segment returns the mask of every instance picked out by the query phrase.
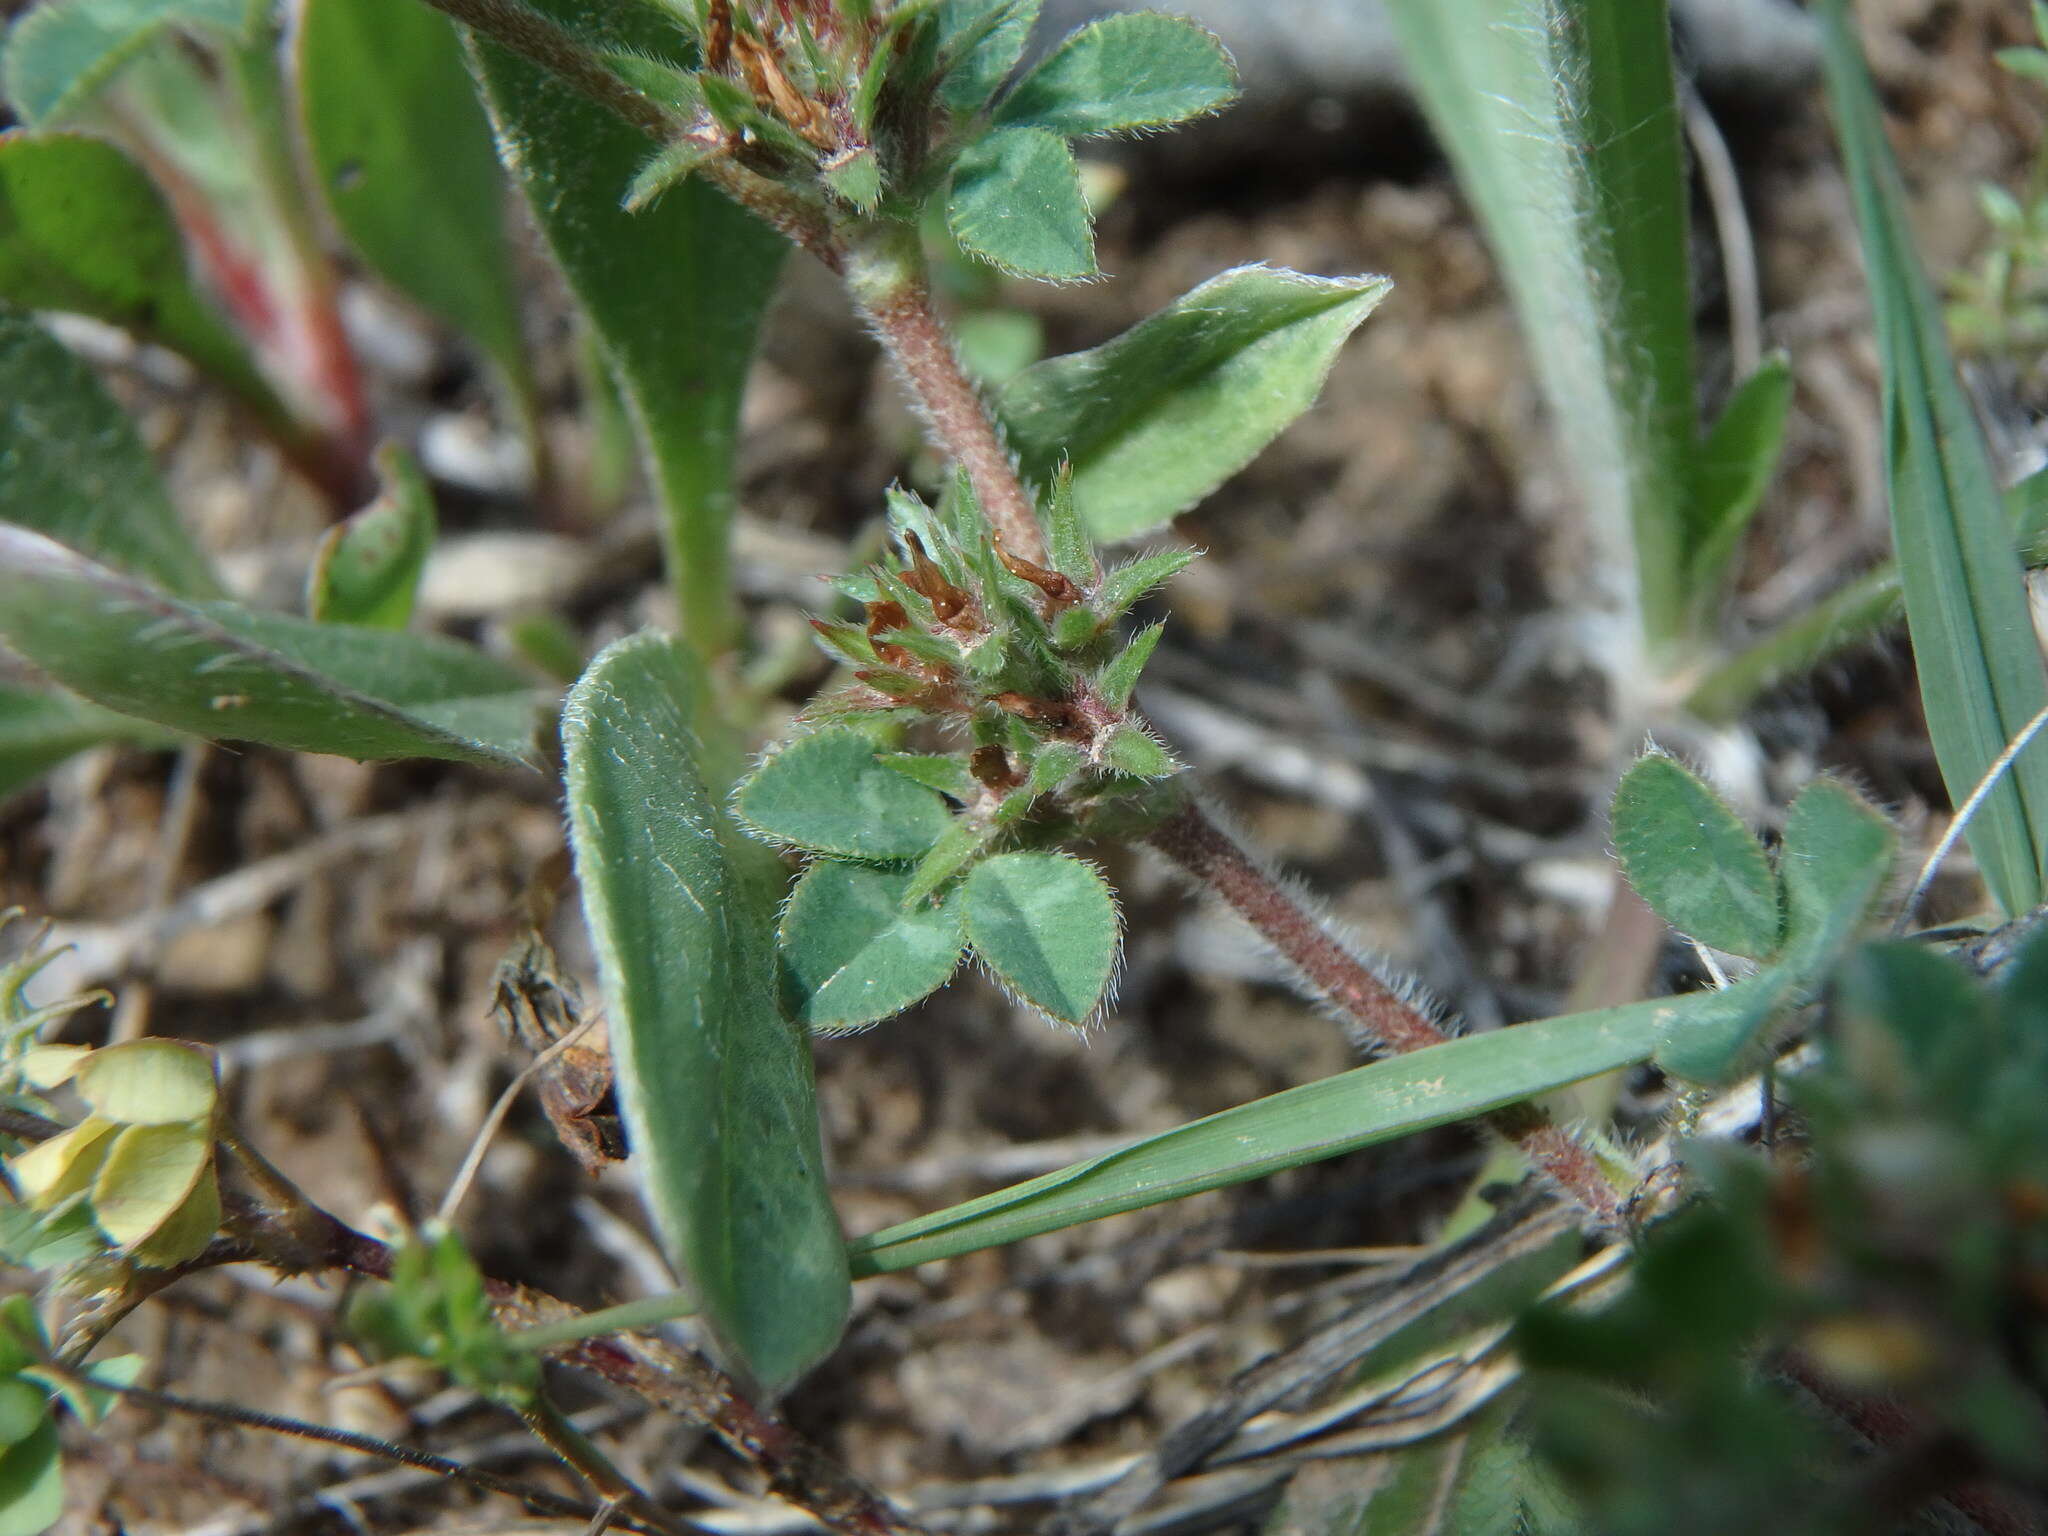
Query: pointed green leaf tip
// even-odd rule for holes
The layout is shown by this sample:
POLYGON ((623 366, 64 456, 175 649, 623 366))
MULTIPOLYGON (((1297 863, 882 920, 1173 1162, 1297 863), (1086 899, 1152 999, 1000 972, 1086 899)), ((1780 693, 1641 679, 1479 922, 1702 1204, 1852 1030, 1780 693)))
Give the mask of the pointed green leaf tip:
POLYGON ((937 794, 879 759, 873 740, 858 730, 838 726, 800 737, 766 760, 739 788, 733 805, 744 824, 769 841, 838 857, 884 861, 909 860, 922 856, 950 826, 952 817, 937 794))
POLYGON ((1069 855, 1035 852, 1000 854, 976 866, 963 885, 962 896, 968 936, 977 955, 1008 990, 1056 1021, 1083 1025, 1101 1008, 1112 976, 1119 947, 1118 911, 1107 883, 1093 867, 1069 855))
POLYGON ((963 250, 1011 275, 1047 281, 1079 280, 1097 275, 1092 224, 1073 153, 1061 136, 1034 128, 1000 128, 967 148, 955 165, 947 210, 948 228, 963 250))
POLYGON ((832 1033, 859 1028, 900 1012, 941 986, 957 967, 966 943, 957 890, 942 904, 904 903, 915 874, 909 870, 875 868, 822 858, 796 884, 779 929, 784 980, 797 1018, 816 1032, 832 1033))
POLYGON ((998 123, 1041 128, 1066 136, 1086 137, 1160 127, 1222 109, 1237 95, 1236 71, 1226 51, 1212 33, 1186 19, 1146 11, 1105 17, 1072 33, 1003 100, 996 112, 998 123))
POLYGON ((780 870, 768 852, 736 836, 704 777, 697 714, 708 685, 689 648, 668 636, 641 635, 607 647, 570 692, 561 721, 570 830, 584 907, 606 995, 615 1067, 635 1170, 668 1249, 721 1341, 764 1388, 778 1392, 834 1347, 850 1302, 844 1248, 826 1188, 808 1041, 778 1000, 773 910, 780 870))
POLYGON ((1784 921, 1778 880, 1760 843, 1712 790, 1670 757, 1652 755, 1639 760, 1623 777, 1613 800, 1613 838, 1628 881, 1666 924, 1713 948, 1761 960, 1779 948, 1784 921))
POLYGON ((1130 538, 1162 525, 1200 501, 1247 464, 1314 402, 1342 344, 1390 290, 1382 277, 1323 278, 1255 265, 1224 272, 1100 347, 1043 361, 1020 373, 1000 394, 997 411, 1026 474, 1042 485, 1051 481, 1063 458, 1071 461, 1073 498, 1088 530, 1102 540, 1130 538))

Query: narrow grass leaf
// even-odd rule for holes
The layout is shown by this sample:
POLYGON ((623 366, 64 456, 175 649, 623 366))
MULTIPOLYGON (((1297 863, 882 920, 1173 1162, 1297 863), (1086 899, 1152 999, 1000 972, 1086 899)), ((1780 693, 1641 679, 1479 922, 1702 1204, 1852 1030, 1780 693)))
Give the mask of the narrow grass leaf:
MULTIPOLYGON (((1884 133, 1878 101, 1853 33, 1846 0, 1826 0, 1821 7, 1825 69, 1863 241, 1883 367, 1886 456, 1895 547, 1929 731, 1949 793, 1959 804, 2025 723, 2048 702, 2048 687, 2007 520, 1976 418, 1957 380, 1934 296, 1915 254, 1902 185, 1884 133)), ((1982 807, 1967 834, 1994 897, 2009 915, 2029 911, 2044 898, 2043 859, 2048 856, 2048 754, 2025 753, 1982 807)))
POLYGON ((187 28, 216 31, 233 36, 245 35, 257 11, 250 0, 47 0, 20 17, 7 34, 4 56, 0 56, 0 83, 19 120, 34 127, 52 124, 80 110, 122 67, 171 29, 187 28))
MULTIPOLYGON (((733 481, 740 400, 765 310, 777 281, 788 242, 695 177, 636 214, 621 205, 650 149, 645 138, 538 66, 494 44, 478 42, 482 79, 503 155, 612 368, 635 422, 663 511, 664 554, 686 637, 706 655, 726 650, 739 634, 729 540, 737 504, 733 481)), ((536 8, 595 45, 640 52, 687 68, 691 60, 674 52, 676 30, 652 7, 622 8, 599 0, 537 0, 536 8)))
POLYGON ((1612 803, 1612 836, 1628 882, 1665 923, 1707 946, 1762 960, 1777 950, 1785 926, 1779 880, 1757 838, 1709 787, 1670 757, 1652 755, 1640 759, 1622 776, 1612 803))
POLYGON ((709 686, 688 647, 649 633, 618 642, 601 653, 569 695, 562 726, 572 844, 608 1005, 614 1059, 635 1167, 668 1249, 718 1336, 763 1386, 778 1391, 832 1348, 851 1302, 844 1250, 826 1188, 808 1041, 776 997, 773 858, 735 835, 706 779, 698 719, 709 686))
POLYGON ((289 415, 242 343, 191 281, 182 234, 156 185, 121 149, 104 140, 73 133, 16 131, 0 135, 0 298, 26 309, 83 313, 180 354, 270 420, 289 415))
POLYGON ((1256 265, 1224 272, 1102 346, 1035 364, 1013 379, 998 398, 998 413, 1027 476, 1050 484, 1062 461, 1071 459, 1075 505, 1089 530, 1099 539, 1125 539, 1159 527, 1200 501, 1242 468, 1313 403, 1341 345, 1390 290, 1383 277, 1321 278, 1256 265))
POLYGON ((0 639, 51 678, 100 706, 171 730, 219 740, 242 740, 371 760, 423 757, 525 767, 532 749, 539 696, 524 674, 470 647, 438 638, 335 626, 218 603, 186 603, 87 560, 39 534, 0 523, 0 639))
POLYGON ((771 842, 840 857, 886 861, 918 859, 951 827, 953 818, 938 794, 880 759, 873 739, 850 727, 832 727, 797 738, 763 762, 735 793, 734 808, 744 825, 771 842))
POLYGON ((487 117, 477 99, 457 31, 448 19, 414 0, 304 0, 297 13, 295 54, 297 97, 311 169, 339 227, 353 248, 382 278, 483 350, 523 420, 535 410, 523 343, 518 290, 506 235, 504 182, 487 117))
POLYGON ((1237 75, 1229 55, 1212 33, 1186 18, 1142 11, 1105 16, 1071 33, 1003 98, 995 113, 998 123, 1039 128, 1070 137, 1088 137, 1160 127, 1221 110, 1237 95, 1237 75))
POLYGON ((1092 221, 1072 151, 1061 136, 1030 128, 1002 128, 986 134, 963 152, 954 165, 946 209, 947 227, 963 251, 1011 275, 1052 282, 1077 280, 1097 275, 1092 221))
POLYGON ((1695 1003, 1684 997, 1559 1018, 1474 1036, 1375 1063, 1244 1104, 995 1193, 855 1239, 848 1245, 856 1276, 889 1272, 1225 1187, 1473 1116, 1648 1058, 1663 1031, 1674 1026, 1695 1003))
POLYGON ((413 456, 395 444, 387 444, 376 456, 382 491, 371 504, 332 528, 320 543, 308 581, 307 610, 315 621, 402 630, 410 619, 419 583, 434 541, 437 521, 432 493, 413 456))
POLYGON ((1666 0, 1588 0, 1566 7, 1549 0, 1393 0, 1388 8, 1418 95, 1485 227, 1586 506, 1596 560, 1594 598, 1614 608, 1642 638, 1643 656, 1616 660, 1617 675, 1640 674, 1681 637, 1689 612, 1683 588, 1687 473, 1695 436, 1685 187, 1666 0))
POLYGON ((28 317, 0 310, 0 398, 8 403, 0 418, 0 521, 44 533, 85 555, 182 596, 209 597, 220 591, 205 557, 182 526, 135 428, 88 367, 28 317))
POLYGON ((1106 881, 1092 866, 1065 854, 1018 852, 998 855, 975 866, 963 885, 965 927, 978 957, 1012 993, 1057 1021, 1077 1025, 1087 1022, 1101 1007, 1115 967, 1120 941, 1117 907, 1106 881))
POLYGON ((957 892, 939 904, 904 901, 914 873, 820 858, 798 881, 778 927, 782 970, 793 1013, 815 1033, 830 1033, 859 1028, 896 1014, 938 989, 957 968, 966 944, 957 892))

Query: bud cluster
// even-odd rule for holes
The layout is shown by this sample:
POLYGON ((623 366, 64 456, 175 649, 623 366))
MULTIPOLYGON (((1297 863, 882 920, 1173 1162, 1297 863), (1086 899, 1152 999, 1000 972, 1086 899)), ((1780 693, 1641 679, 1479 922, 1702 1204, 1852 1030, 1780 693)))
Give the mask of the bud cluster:
POLYGON ((1085 798, 1172 775, 1178 766, 1129 709, 1133 689, 1162 632, 1155 623, 1125 641, 1118 625, 1138 600, 1197 557, 1190 549, 1147 554, 1105 571, 1080 524, 1063 474, 1051 495, 1050 568, 1022 559, 989 530, 963 478, 936 511, 900 489, 889 496, 893 555, 839 586, 864 606, 862 623, 812 621, 824 645, 853 666, 854 683, 812 705, 810 715, 930 719, 962 730, 971 744, 953 756, 895 755, 891 764, 964 802, 968 819, 989 830, 1016 824, 1049 795, 1085 798))

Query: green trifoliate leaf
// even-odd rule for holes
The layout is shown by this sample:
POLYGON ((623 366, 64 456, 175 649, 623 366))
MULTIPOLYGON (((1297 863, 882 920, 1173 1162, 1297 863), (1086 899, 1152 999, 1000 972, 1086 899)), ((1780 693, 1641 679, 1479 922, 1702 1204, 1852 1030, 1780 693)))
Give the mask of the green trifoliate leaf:
POLYGON ((939 90, 943 101, 956 112, 971 113, 983 109, 1021 57, 1040 8, 1039 0, 944 0, 937 8, 939 43, 944 76, 939 90))
POLYGON ((1223 273, 1096 349, 1042 361, 1013 379, 999 397, 998 411, 1027 474, 1044 484, 1065 457, 1072 461, 1074 494, 1085 526, 1099 539, 1128 538, 1160 526, 1194 505, 1234 474, 1314 402, 1340 346, 1390 289, 1383 277, 1317 278, 1260 266, 1223 273))
POLYGON ((1155 13, 1137 12, 1104 17, 1071 34, 1003 99, 995 114, 998 123, 1042 128, 1072 138, 1159 127, 1217 111, 1237 95, 1236 72, 1226 51, 1214 36, 1190 20, 1155 13))
MULTIPOLYGON (((193 284, 189 274, 184 237, 157 187, 134 161, 109 141, 65 132, 16 132, 0 137, 0 298, 26 309, 83 313, 178 352, 268 416, 284 412, 239 338, 193 284)), ((21 403, 39 400, 46 411, 55 403, 10 387, 6 398, 21 403)))
POLYGON ((220 592, 207 561, 182 526, 135 427, 88 367, 28 317, 0 311, 0 396, 8 405, 0 415, 0 520, 45 534, 80 554, 184 596, 211 597, 220 592))
POLYGON ((904 901, 915 873, 820 859, 799 880, 783 916, 779 932, 783 972, 795 1016, 815 1032, 828 1034, 863 1027, 901 1011, 940 987, 958 966, 965 944, 958 891, 940 904, 904 901))
POLYGON ((189 28, 242 36, 257 13, 249 0, 52 0, 29 11, 8 31, 0 81, 17 116, 32 127, 50 124, 78 111, 128 63, 170 29, 189 28))
POLYGON ((1137 602, 1199 558, 1199 550, 1171 549, 1140 556, 1121 565, 1108 573, 1090 606, 1104 623, 1113 623, 1124 616, 1137 602))
POLYGON ((1809 978, 1834 961, 1865 923, 1884 888, 1896 850, 1896 835, 1889 820, 1855 793, 1833 780, 1817 779, 1794 800, 1785 825, 1779 859, 1786 897, 1787 923, 1786 961, 1809 978))
POLYGON ((210 1123, 132 1125, 117 1133, 95 1178, 91 1198, 95 1220, 110 1242, 122 1248, 137 1244, 156 1232, 182 1206, 211 1166, 212 1134, 210 1123))
POLYGON ((1120 653, 1103 668, 1096 681, 1096 690, 1110 708, 1121 712, 1128 704, 1133 690, 1163 633, 1164 626, 1163 622, 1151 625, 1140 631, 1120 653))
POLYGON ((308 580, 307 607, 315 621, 400 631, 409 623, 418 587, 436 535, 437 519, 431 490, 410 453, 394 443, 381 448, 376 461, 383 488, 376 500, 330 530, 321 542, 308 580))
POLYGON ((1623 777, 1613 798, 1613 839, 1628 881, 1664 922, 1701 943, 1734 954, 1763 960, 1779 948, 1785 923, 1779 882, 1759 841, 1711 789, 1673 759, 1654 754, 1637 761, 1623 777))
POLYGON ((1107 883, 1093 867, 1068 855, 1033 852, 1000 854, 974 867, 962 891, 967 933, 977 955, 1007 990, 1053 1019, 1075 1025, 1084 1024, 1101 1008, 1114 970, 1119 945, 1118 910, 1107 883))
POLYGON ((886 861, 915 859, 925 854, 953 822, 940 796, 879 761, 873 740, 859 730, 837 726, 797 738, 760 765, 735 794, 734 809, 743 823, 769 841, 837 857, 886 861))
POLYGON ((641 213, 669 190, 684 181, 718 152, 717 147, 692 138, 686 138, 666 144, 640 168, 627 188, 621 206, 630 213, 641 213))
POLYGON ((969 147, 955 164, 947 206, 948 228, 965 252, 1011 275, 1046 281, 1079 280, 1097 275, 1092 220, 1082 191, 1078 166, 1064 138, 1041 129, 996 129, 969 147))
MULTIPOLYGON (((725 1343, 767 1389, 779 1391, 835 1344, 850 1300, 843 1244, 826 1190, 808 1043, 778 997, 773 902, 783 883, 773 855, 737 836, 706 778, 702 730, 711 681, 686 647, 669 637, 643 634, 602 651, 568 697, 562 731, 571 832, 585 912, 603 979, 623 1116, 644 1196, 703 1313, 725 1343)), ((915 796, 935 796, 871 761, 873 771, 915 796)))
POLYGON ((884 752, 877 758, 883 765, 928 788, 964 801, 974 797, 975 783, 965 763, 951 755, 884 752))
POLYGON ((164 1126, 211 1117, 218 1099, 215 1073, 211 1055, 196 1047, 167 1039, 141 1039, 95 1050, 76 1070, 72 1079, 82 1100, 100 1118, 128 1125, 164 1126))
POLYGON ((1137 725, 1126 723, 1115 728, 1099 750, 1103 766, 1134 778, 1155 780, 1168 777, 1178 771, 1180 766, 1159 742, 1137 725))

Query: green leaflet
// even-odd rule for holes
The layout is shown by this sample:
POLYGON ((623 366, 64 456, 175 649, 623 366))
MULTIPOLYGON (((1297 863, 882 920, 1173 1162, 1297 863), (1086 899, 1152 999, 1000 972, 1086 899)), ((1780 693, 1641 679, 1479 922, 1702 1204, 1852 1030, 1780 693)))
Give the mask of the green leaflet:
POLYGON ((58 1429, 53 1419, 46 1417, 28 1437, 0 1453, 0 1536, 37 1536, 58 1522, 64 1512, 64 1495, 58 1429))
POLYGON ((608 646, 570 693, 562 718, 570 826, 584 902, 606 992, 621 1099, 644 1195, 703 1312, 746 1369, 770 1391, 780 1390, 832 1349, 851 1300, 844 1250, 826 1190, 807 1041, 776 997, 773 903, 778 872, 767 855, 736 837, 705 779, 696 722, 707 688, 690 650, 668 637, 646 634, 608 646))
MULTIPOLYGON (((2008 524, 1975 416, 1956 378, 1935 299, 1915 254, 1902 186, 1884 134, 1878 101, 1852 32, 1844 0, 1828 0, 1820 9, 1827 79, 1863 240, 1883 366, 1887 473, 1891 488, 1893 535, 1929 731, 1950 795, 1960 804, 2026 722, 2048 702, 2048 688, 2008 524)), ((2043 861, 2048 855, 2048 757, 2036 749, 2021 756, 1969 825, 1968 837, 1994 896, 2008 915, 2028 911, 2044 899, 2043 861)))
POLYGON ((1040 9, 1039 0, 944 0, 937 8, 938 44, 946 72, 940 87, 941 98, 957 113, 979 112, 1019 62, 1040 9))
POLYGON ((0 84, 19 119, 32 126, 52 125, 81 107, 127 63, 169 29, 208 29, 240 36, 248 31, 257 9, 249 0, 46 0, 18 20, 7 34, 4 60, 0 60, 0 84))
POLYGON ((973 867, 961 892, 967 933, 976 955, 1008 990, 1055 1020, 1074 1025, 1086 1024, 1101 1008, 1113 974, 1120 944, 1118 911, 1108 885, 1092 866, 1065 854, 1018 852, 997 855, 973 867))
POLYGON ((1234 474, 1313 403, 1342 343, 1388 292, 1389 282, 1377 276, 1329 280, 1255 265, 1222 273, 1101 347, 1037 363, 1010 381, 996 407, 1027 475, 1049 483, 1063 459, 1071 461, 1073 498, 1087 527, 1098 539, 1125 539, 1158 527, 1194 505, 1234 474))
POLYGON ((442 639, 312 623, 223 603, 185 603, 112 571, 28 530, 0 524, 0 640, 59 682, 105 708, 181 732, 375 760, 418 756, 524 766, 534 737, 537 695, 526 676, 472 648, 442 639))
MULTIPOLYGON (((84 313, 179 353, 243 399, 267 419, 286 419, 289 413, 256 367, 242 342, 194 287, 189 274, 183 237, 155 184, 123 151, 106 141, 72 133, 15 131, 0 135, 0 298, 26 309, 84 313)), ((9 393, 10 400, 39 398, 9 393)))
MULTIPOLYGON (((685 633, 704 655, 725 650, 737 636, 738 614, 731 578, 730 528, 736 505, 732 481, 740 399, 763 313, 776 284, 787 242, 694 177, 635 214, 620 206, 650 150, 642 136, 541 69, 492 44, 478 44, 481 72, 502 152, 614 370, 632 412, 664 512, 665 554, 685 633)), ((536 8, 597 44, 659 57, 674 45, 675 31, 651 8, 628 11, 593 0, 543 0, 536 8)))
POLYGON ((942 986, 959 964, 965 944, 957 892, 938 905, 904 901, 915 872, 819 859, 798 882, 783 912, 779 934, 783 976, 795 1017, 815 1032, 832 1033, 859 1028, 898 1013, 942 986))
POLYGON ((396 444, 387 444, 376 457, 383 490, 374 502, 331 529, 320 544, 308 582, 307 611, 317 622, 350 624, 401 631, 410 619, 419 582, 433 545, 437 522, 431 490, 410 454, 396 444))
POLYGON ((955 162, 946 208, 947 227, 963 250, 1011 275, 1052 282, 1077 280, 1097 275, 1092 218, 1082 191, 1078 165, 1064 138, 1038 128, 995 129, 969 146, 955 162))
POLYGON ((1759 960, 1777 951, 1785 924, 1779 881, 1759 841, 1711 789, 1671 758, 1653 754, 1637 761, 1621 779, 1612 803, 1613 838, 1629 883, 1668 925, 1708 946, 1759 960))
POLYGON ((351 245, 384 279, 483 349, 524 418, 533 410, 514 273, 505 233, 503 182, 487 117, 477 101, 457 32, 449 20, 414 0, 305 0, 297 14, 295 59, 298 101, 311 167, 328 206, 351 245))
POLYGON ((0 311, 0 398, 8 403, 0 418, 0 520, 49 535, 86 555, 184 596, 208 597, 220 591, 205 557, 185 531, 129 418, 105 391, 89 367, 26 316, 0 311))
POLYGON ((837 857, 886 861, 918 859, 951 827, 952 818, 940 796, 879 759, 872 738, 850 727, 833 727, 796 738, 762 763, 741 785, 734 798, 735 813, 747 827, 770 841, 837 857))
POLYGON ((1041 128, 1068 137, 1087 137, 1160 127, 1220 110, 1237 96, 1236 71, 1219 41, 1204 28, 1183 18, 1141 11, 1103 17, 1073 32, 1005 96, 994 114, 999 125, 1041 128))

